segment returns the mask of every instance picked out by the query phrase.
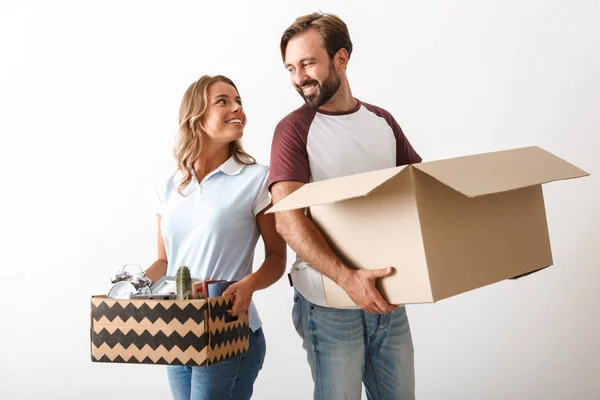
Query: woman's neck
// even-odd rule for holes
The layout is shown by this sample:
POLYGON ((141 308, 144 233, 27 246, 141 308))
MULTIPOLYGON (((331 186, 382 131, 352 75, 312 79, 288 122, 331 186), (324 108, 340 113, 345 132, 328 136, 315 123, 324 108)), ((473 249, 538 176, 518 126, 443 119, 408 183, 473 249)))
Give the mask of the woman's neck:
POLYGON ((218 147, 204 145, 201 152, 200 156, 194 161, 193 166, 194 171, 199 182, 200 182, 209 174, 215 170, 226 161, 230 157, 229 152, 229 145, 218 147))

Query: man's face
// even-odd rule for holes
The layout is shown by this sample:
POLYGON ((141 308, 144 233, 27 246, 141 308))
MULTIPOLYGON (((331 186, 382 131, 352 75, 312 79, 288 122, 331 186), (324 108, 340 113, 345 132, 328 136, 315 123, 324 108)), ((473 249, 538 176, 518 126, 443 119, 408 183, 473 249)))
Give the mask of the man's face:
POLYGON ((292 84, 309 107, 313 109, 317 109, 329 101, 335 94, 338 90, 341 82, 340 77, 335 68, 333 62, 329 57, 324 47, 320 36, 316 30, 311 29, 292 38, 288 43, 285 55, 285 65, 290 74, 292 84))

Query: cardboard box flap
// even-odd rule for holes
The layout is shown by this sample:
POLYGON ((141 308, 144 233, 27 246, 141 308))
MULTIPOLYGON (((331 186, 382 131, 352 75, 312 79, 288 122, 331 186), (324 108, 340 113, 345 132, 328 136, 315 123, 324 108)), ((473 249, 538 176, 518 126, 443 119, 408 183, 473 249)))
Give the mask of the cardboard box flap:
POLYGON ((469 197, 474 197, 517 189, 553 181, 587 176, 589 174, 564 160, 536 146, 481 154, 415 164, 413 166, 444 184, 469 197))
POLYGON ((391 168, 362 173, 315 182, 303 186, 299 189, 280 201, 270 209, 267 213, 297 209, 303 208, 320 204, 327 204, 367 195, 373 190, 401 172, 407 167, 405 166, 391 168))

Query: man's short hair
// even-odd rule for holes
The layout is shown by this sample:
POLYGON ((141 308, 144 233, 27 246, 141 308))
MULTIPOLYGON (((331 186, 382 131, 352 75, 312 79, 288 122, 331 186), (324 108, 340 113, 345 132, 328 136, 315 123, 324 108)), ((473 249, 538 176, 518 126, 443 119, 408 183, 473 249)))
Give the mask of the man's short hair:
POLYGON ((280 47, 282 59, 285 61, 285 54, 288 43, 292 38, 311 29, 315 29, 319 34, 330 59, 332 59, 338 51, 342 48, 346 49, 349 58, 352 52, 352 42, 346 25, 340 18, 335 15, 317 12, 299 17, 285 30, 281 38, 280 47))

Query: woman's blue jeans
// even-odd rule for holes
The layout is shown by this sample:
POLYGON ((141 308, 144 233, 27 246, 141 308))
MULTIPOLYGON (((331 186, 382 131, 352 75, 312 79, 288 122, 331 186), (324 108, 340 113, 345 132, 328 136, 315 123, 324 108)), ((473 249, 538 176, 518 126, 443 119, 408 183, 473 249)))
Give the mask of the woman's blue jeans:
POLYGON ((167 366, 167 370, 170 388, 174 400, 207 400, 211 399, 228 400, 245 400, 251 398, 254 384, 259 372, 262 368, 265 356, 266 344, 262 328, 254 332, 250 330, 249 349, 247 353, 207 366, 167 366))

